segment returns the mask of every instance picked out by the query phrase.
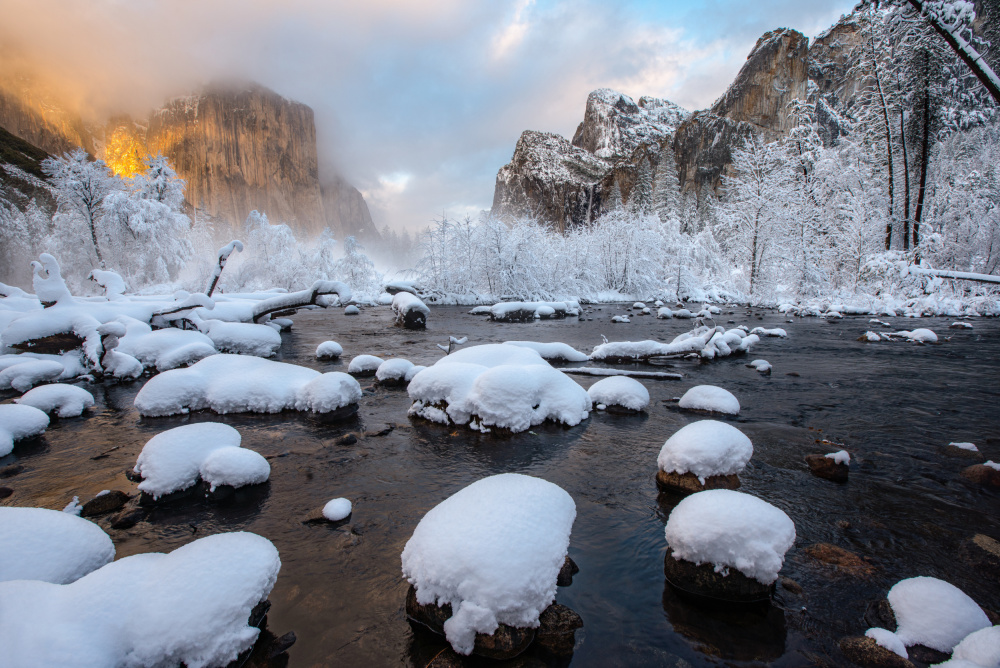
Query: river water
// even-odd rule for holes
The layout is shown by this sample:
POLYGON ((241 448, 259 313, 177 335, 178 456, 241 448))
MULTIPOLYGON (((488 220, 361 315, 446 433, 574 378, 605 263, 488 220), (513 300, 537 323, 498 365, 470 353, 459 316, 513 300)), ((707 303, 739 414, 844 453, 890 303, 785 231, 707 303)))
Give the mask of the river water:
MULTIPOLYGON (((547 424, 505 440, 407 418, 406 390, 373 387, 365 393, 356 417, 334 425, 295 414, 140 418, 132 403, 141 383, 90 385, 98 404, 86 417, 54 421, 42 440, 20 444, 0 465, 23 464, 25 471, 1 482, 15 490, 2 504, 60 509, 75 495, 85 501, 104 489, 136 490, 124 474, 151 435, 194 421, 217 420, 239 428, 245 445, 271 458, 271 480, 226 501, 192 501, 155 509, 131 530, 112 531, 106 518, 98 520, 114 539, 118 556, 172 549, 209 534, 245 529, 269 538, 281 552, 282 570, 270 598, 269 628, 278 635, 294 630, 299 640, 289 651, 291 666, 426 665, 438 647, 409 628, 403 609, 407 584, 400 575, 400 553, 422 515, 437 503, 477 479, 506 471, 542 477, 568 490, 578 506, 569 552, 581 571, 556 599, 581 614, 586 626, 578 632, 573 666, 695 666, 755 662, 783 666, 843 664, 836 640, 865 632, 864 609, 901 578, 927 574, 950 581, 990 609, 1000 609, 1000 584, 975 572, 956 556, 960 544, 977 532, 1000 537, 1000 494, 965 483, 958 473, 971 462, 946 456, 941 447, 952 441, 973 441, 991 459, 1000 460, 1000 321, 976 319, 972 330, 950 330, 946 319, 888 319, 895 328, 930 327, 943 339, 939 346, 892 342, 864 344, 856 340, 870 325, 867 317, 786 320, 781 314, 739 308, 718 317, 717 322, 786 328, 789 338, 764 338, 751 354, 705 363, 679 361, 669 370, 685 374, 681 381, 644 381, 652 400, 645 416, 596 413, 574 429, 547 424), (663 580, 664 525, 676 498, 659 495, 654 480, 658 450, 678 428, 702 417, 680 411, 671 400, 696 384, 721 385, 739 397, 743 411, 733 422, 752 439, 755 451, 740 488, 781 508, 794 520, 798 537, 780 573, 802 586, 800 595, 780 587, 768 614, 746 615, 704 610, 676 597, 663 580), (865 577, 846 574, 805 555, 805 546, 831 542, 870 560, 875 572, 865 577), (841 449, 820 440, 843 444, 853 457, 847 485, 811 476, 802 456, 841 449), (328 499, 341 496, 353 500, 354 513, 345 525, 310 523, 328 499), (765 377, 744 365, 757 357, 772 362, 773 374, 765 377), (335 442, 350 431, 360 437, 352 446, 335 442)), ((459 307, 434 307, 423 333, 394 328, 388 307, 366 309, 353 318, 337 310, 300 312, 277 358, 325 371, 342 370, 356 353, 404 357, 418 364, 432 364, 450 335, 469 337, 469 345, 510 340, 562 341, 586 352, 603 340, 669 339, 691 328, 691 322, 634 316, 630 325, 609 322, 624 306, 588 306, 586 317, 521 324, 494 324, 459 307), (320 362, 313 355, 318 343, 336 339, 346 350, 343 362, 320 362)), ((572 376, 586 388, 598 378, 572 376)))

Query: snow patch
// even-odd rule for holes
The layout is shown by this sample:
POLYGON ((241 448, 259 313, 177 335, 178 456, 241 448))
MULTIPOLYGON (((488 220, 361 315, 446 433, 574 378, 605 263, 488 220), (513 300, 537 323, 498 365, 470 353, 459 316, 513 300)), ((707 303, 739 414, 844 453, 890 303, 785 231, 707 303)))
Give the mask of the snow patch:
POLYGON ((691 388, 682 396, 678 404, 681 408, 693 410, 701 410, 734 415, 738 415, 741 407, 736 397, 729 391, 716 386, 706 385, 700 385, 691 388))
POLYGON ((666 472, 689 473, 695 474, 703 484, 708 476, 739 474, 743 470, 753 455, 753 446, 749 438, 738 429, 728 424, 712 420, 702 420, 684 426, 670 437, 662 447, 657 460, 659 469, 666 472))
POLYGON ((41 508, 19 507, 0 507, 0 570, 0 582, 15 580, 37 580, 57 584, 66 584, 74 581, 112 561, 115 555, 115 548, 110 538, 97 524, 69 513, 41 508))
POLYGON ((944 652, 950 652, 963 638, 976 631, 990 627, 989 620, 978 604, 957 587, 939 579, 921 576, 902 580, 892 587, 887 596, 896 618, 898 626, 896 633, 906 646, 920 644, 944 652))

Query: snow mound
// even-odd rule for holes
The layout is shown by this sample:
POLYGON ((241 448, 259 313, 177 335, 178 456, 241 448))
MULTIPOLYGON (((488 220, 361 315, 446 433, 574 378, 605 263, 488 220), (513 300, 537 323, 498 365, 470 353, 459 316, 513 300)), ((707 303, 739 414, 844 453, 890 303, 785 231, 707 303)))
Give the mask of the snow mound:
POLYGON ((539 353, 541 357, 547 360, 563 361, 568 362, 583 362, 589 359, 588 355, 576 350, 567 344, 559 342, 553 342, 545 343, 529 341, 505 341, 503 344, 523 347, 532 349, 539 353))
POLYGON ((739 328, 727 330, 720 326, 714 327, 700 326, 691 331, 678 335, 669 343, 648 340, 636 342, 627 341, 606 343, 596 346, 590 356, 591 360, 604 361, 637 361, 659 356, 676 356, 688 354, 696 354, 706 359, 726 357, 737 352, 748 352, 751 346, 759 342, 759 336, 749 333, 739 328))
POLYGON ((949 445, 960 449, 975 452, 979 451, 976 445, 970 442, 950 442, 949 445))
POLYGON ((122 318, 126 327, 126 335, 121 338, 114 352, 134 357, 146 368, 155 368, 161 372, 197 362, 218 352, 211 338, 200 332, 170 328, 154 330, 146 323, 130 318, 122 318))
POLYGON ((419 297, 412 293, 407 291, 399 291, 392 298, 391 307, 397 324, 403 325, 406 321, 424 323, 430 311, 426 305, 419 297))
MULTIPOLYGON (((398 382, 405 381, 406 376, 414 366, 413 363, 408 360, 400 358, 392 358, 380 364, 376 373, 376 379, 381 382, 393 381, 398 382)), ((404 291, 397 294, 409 294, 404 291)))
POLYGON ((322 373, 305 367, 253 357, 218 353, 187 368, 169 370, 151 378, 136 395, 135 406, 143 416, 162 416, 207 409, 220 413, 255 412, 274 413, 290 409, 325 413, 357 402, 361 396, 360 385, 351 377, 340 372, 322 373))
POLYGON ((8 668, 72 666, 79 668, 105 668, 109 666, 174 666, 183 664, 191 668, 226 665, 254 643, 260 631, 247 625, 250 609, 269 595, 281 567, 278 552, 267 539, 250 533, 238 532, 215 535, 196 540, 167 554, 155 553, 133 555, 107 565, 68 585, 24 580, 0 583, 0 641, 8 668))
POLYGON ((630 323, 630 318, 626 315, 616 315, 611 318, 611 323, 630 323))
POLYGON ((841 450, 836 452, 826 454, 825 457, 834 460, 835 463, 840 464, 848 465, 850 462, 850 457, 849 453, 845 450, 841 450))
POLYGON ((78 386, 62 384, 51 384, 32 389, 19 398, 14 400, 18 404, 34 407, 47 413, 55 412, 58 417, 63 418, 80 416, 84 410, 95 405, 94 397, 90 392, 78 386))
POLYGON ((587 392, 594 404, 609 406, 620 406, 632 410, 639 411, 644 410, 648 407, 650 399, 648 391, 643 384, 633 378, 621 376, 612 376, 598 381, 591 386, 587 392))
POLYGON ((0 582, 15 580, 37 580, 57 584, 65 584, 74 581, 112 561, 115 555, 115 548, 110 538, 97 524, 69 513, 41 508, 15 507, 0 507, 0 570, 0 582))
POLYGON ((566 375, 552 367, 533 349, 503 344, 487 344, 462 349, 444 357, 430 367, 414 375, 408 387, 409 396, 414 402, 408 413, 441 423, 469 424, 472 428, 487 431, 492 427, 504 428, 514 432, 524 431, 549 419, 573 426, 587 418, 591 407, 590 397, 582 387, 566 375))
POLYGON ((332 522, 340 521, 350 516, 352 509, 352 504, 347 498, 336 498, 326 503, 322 511, 323 516, 328 520, 332 522))
POLYGON ((701 410, 733 415, 738 415, 740 411, 740 404, 736 397, 728 391, 720 387, 708 385, 701 385, 690 388, 681 398, 678 405, 683 409, 701 410))
POLYGON ((658 309, 656 318, 660 319, 669 319, 673 317, 671 310, 666 306, 658 308, 658 309))
POLYGON ((893 586, 887 596, 896 618, 898 626, 896 633, 906 646, 920 644, 944 652, 950 652, 960 641, 973 632, 990 627, 989 619, 979 606, 961 590, 947 582, 931 577, 915 577, 902 580, 893 586))
POLYGON ((783 563, 784 554, 795 542, 795 528, 793 522, 783 511, 760 499, 741 492, 720 489, 698 492, 685 498, 671 512, 665 530, 666 539, 673 552, 673 556, 699 565, 706 563, 713 564, 716 572, 725 575, 731 567, 766 585, 774 582, 783 563))
POLYGON ((225 322, 218 320, 207 321, 208 327, 207 335, 218 350, 225 352, 263 357, 269 357, 275 354, 281 345, 281 337, 278 331, 268 325, 238 322, 225 322))
POLYGON ((761 327, 756 327, 749 333, 761 336, 786 338, 787 334, 785 330, 781 328, 776 328, 768 329, 761 327))
POLYGON ((1000 668, 1000 626, 993 626, 975 631, 964 638, 961 642, 956 645, 952 654, 952 659, 969 661, 985 668, 1000 668))
POLYGON ((28 359, 7 367, 0 372, 0 390, 13 389, 24 393, 36 385, 58 379, 64 373, 64 366, 59 362, 47 360, 28 359))
POLYGON ((632 309, 636 310, 640 310, 646 308, 646 306, 643 302, 639 301, 633 303, 632 308, 632 309))
POLYGON ((874 627, 867 630, 865 636, 873 639, 879 645, 906 659, 908 658, 908 654, 905 645, 895 633, 883 628, 874 627))
POLYGON ((353 374, 371 374, 376 373, 378 369, 385 360, 373 355, 364 354, 354 357, 351 361, 348 368, 348 373, 353 374))
POLYGON ((702 420, 684 426, 670 437, 661 448, 657 461, 660 470, 682 474, 691 472, 696 475, 703 484, 708 476, 739 474, 753 455, 752 441, 738 429, 728 424, 712 420, 702 420))
POLYGON ((760 359, 756 359, 751 362, 747 365, 762 373, 766 373, 772 369, 772 365, 766 360, 760 359))
POLYGON ((338 343, 332 340, 320 343, 317 348, 315 354, 318 359, 332 359, 339 358, 343 353, 343 347, 338 343))
POLYGON ((49 418, 46 413, 32 406, 13 404, 0 404, 0 458, 11 453, 15 441, 42 434, 47 428, 49 424, 49 418))
POLYGON ((212 490, 221 485, 241 486, 260 483, 268 480, 270 469, 267 460, 257 453, 240 447, 241 437, 236 429, 222 423, 207 422, 180 426, 157 434, 146 443, 133 470, 143 478, 137 488, 155 498, 191 487, 201 478, 210 484, 212 490))
POLYGON ((566 557, 576 509, 573 499, 560 487, 538 478, 517 474, 501 474, 482 479, 457 492, 432 509, 421 519, 402 553, 402 573, 415 588, 418 604, 451 604, 453 616, 443 624, 446 636, 455 651, 468 655, 472 650, 476 633, 492 634, 501 622, 516 627, 537 627, 540 613, 555 599, 557 575, 566 557))
POLYGON ((344 310, 344 315, 351 316, 360 314, 360 309, 355 305, 348 305, 344 310))
POLYGON ((938 337, 932 330, 924 328, 920 328, 909 331, 905 330, 894 333, 896 335, 912 341, 926 343, 934 343, 938 342, 938 337))

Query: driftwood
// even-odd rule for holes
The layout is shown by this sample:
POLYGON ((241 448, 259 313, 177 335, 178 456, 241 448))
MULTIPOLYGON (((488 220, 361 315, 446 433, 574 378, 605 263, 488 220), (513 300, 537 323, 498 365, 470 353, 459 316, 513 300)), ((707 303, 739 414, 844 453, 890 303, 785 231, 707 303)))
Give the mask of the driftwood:
POLYGON ((558 370, 570 374, 597 376, 623 376, 663 380, 679 380, 683 378, 681 373, 661 372, 637 371, 618 369, 613 369, 589 367, 576 367, 574 368, 562 368, 558 370))
POLYGON ((254 306, 252 317, 253 323, 259 323, 264 317, 273 313, 293 310, 308 306, 316 306, 318 297, 331 294, 337 294, 342 304, 350 301, 352 293, 350 288, 345 284, 339 281, 330 281, 318 280, 308 289, 292 293, 283 294, 261 301, 254 306))

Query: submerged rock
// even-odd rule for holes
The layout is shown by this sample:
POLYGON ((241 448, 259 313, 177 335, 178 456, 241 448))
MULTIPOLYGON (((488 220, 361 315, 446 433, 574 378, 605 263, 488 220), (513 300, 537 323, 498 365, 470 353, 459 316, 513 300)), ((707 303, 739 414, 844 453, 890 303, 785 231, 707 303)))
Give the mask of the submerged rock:
POLYGON ((736 603, 756 603, 769 600, 774 585, 766 585, 753 578, 748 577, 734 568, 728 569, 722 573, 716 572, 712 564, 697 565, 691 562, 674 558, 672 548, 668 547, 664 562, 664 572, 667 580, 677 591, 695 598, 736 603))
POLYGON ((1000 468, 995 468, 987 464, 975 464, 964 469, 961 473, 961 476, 973 483, 984 486, 993 487, 1000 487, 1000 468))
POLYGON ((984 458, 981 452, 977 450, 960 447, 953 444, 949 444, 943 448, 943 454, 953 457, 974 460, 980 462, 982 462, 984 458))
POLYGON ((971 538, 964 541, 960 547, 960 554, 964 560, 978 570, 994 577, 1000 578, 1000 541, 984 534, 976 534, 971 538))
POLYGON ((873 638, 862 636, 858 637, 848 637, 841 640, 839 644, 841 650, 847 658, 855 664, 864 668, 915 668, 914 664, 877 643, 873 638))
POLYGON ((143 520, 146 514, 145 510, 138 508, 125 510, 115 515, 110 518, 111 524, 111 528, 117 530, 125 530, 131 528, 136 525, 139 521, 143 520))
POLYGON ((805 460, 814 476, 837 482, 847 482, 849 473, 849 465, 837 462, 833 459, 824 455, 814 454, 805 456, 805 460))
POLYGON ((576 612, 564 605, 553 603, 542 612, 539 618, 539 627, 535 633, 535 640, 533 644, 551 654, 558 656, 567 656, 572 655, 575 647, 575 631, 584 626, 583 620, 576 612))
POLYGON ((82 517, 89 517, 103 515, 120 509, 128 502, 131 497, 127 494, 119 490, 114 490, 97 496, 84 504, 80 513, 82 517))
POLYGON ((817 543, 804 548, 804 553, 816 560, 835 567, 851 575, 859 577, 867 577, 874 573, 876 569, 865 559, 849 551, 829 543, 817 543))
POLYGON ((579 572, 579 568, 575 562, 567 555, 557 577, 557 586, 563 587, 570 586, 574 575, 579 572))
POLYGON ((9 487, 0 487, 0 499, 7 498, 13 494, 13 489, 9 487))
POLYGON ((706 490, 717 489, 725 489, 734 490, 739 488, 741 484, 737 474, 706 476, 703 484, 694 473, 689 472, 682 474, 660 470, 656 473, 656 482, 661 489, 682 494, 690 494, 706 490))

